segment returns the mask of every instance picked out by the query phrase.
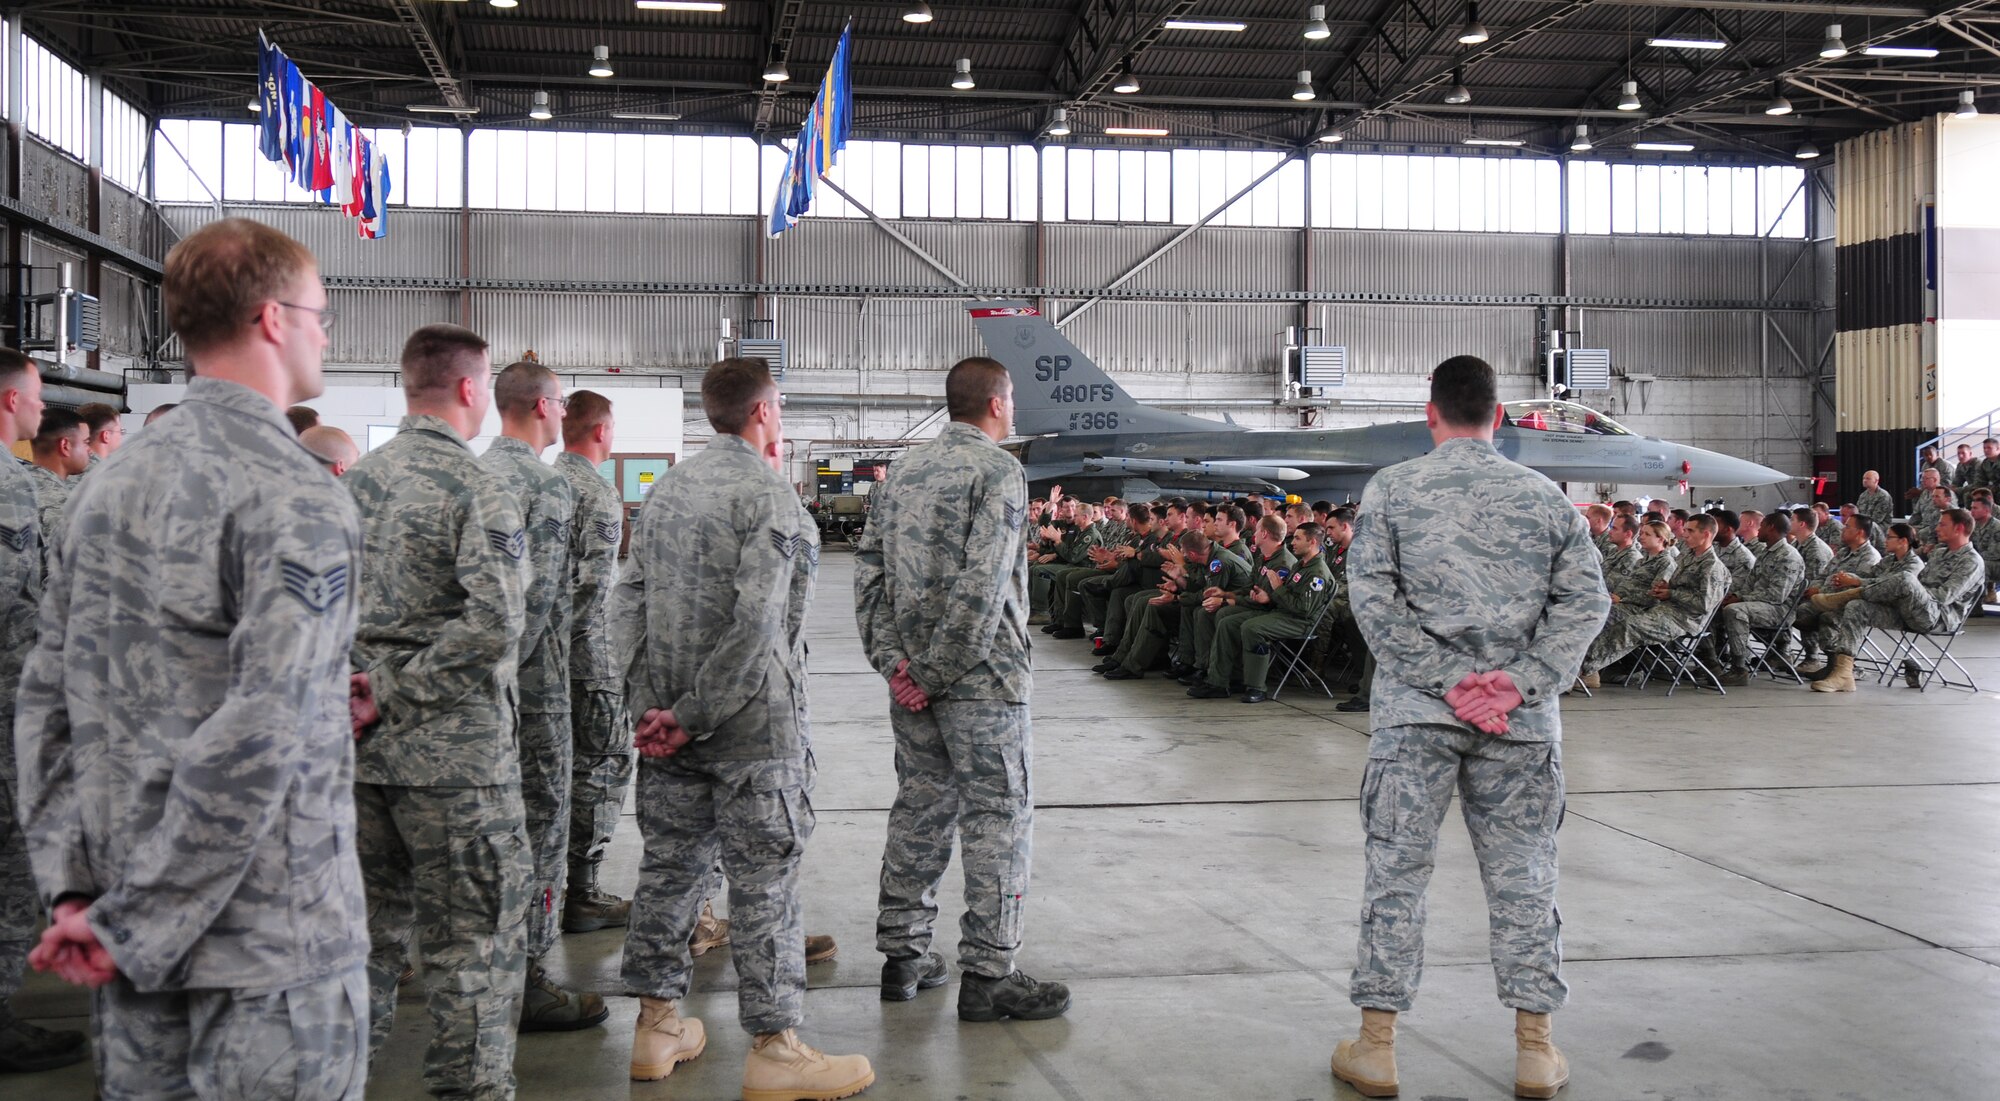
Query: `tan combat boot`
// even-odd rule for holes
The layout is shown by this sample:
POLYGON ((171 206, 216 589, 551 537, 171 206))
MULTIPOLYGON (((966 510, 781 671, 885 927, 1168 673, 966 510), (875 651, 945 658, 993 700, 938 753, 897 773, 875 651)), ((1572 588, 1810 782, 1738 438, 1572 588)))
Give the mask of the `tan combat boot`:
POLYGON ((676 1001, 643 997, 634 1037, 630 1076, 634 1081, 651 1081, 666 1078, 678 1063, 690 1061, 703 1053, 706 1042, 705 1028, 699 1019, 679 1017, 676 1001))
POLYGON ((1831 593, 1820 593, 1811 598, 1812 606, 1823 612, 1835 612, 1863 594, 1859 587, 1831 593))
POLYGON ((690 939, 691 956, 699 956, 714 948, 730 945, 730 924, 728 919, 719 919, 714 916, 711 904, 705 902, 690 939))
POLYGON ((1380 1098, 1397 1096, 1399 1090, 1394 1050, 1394 1043, 1397 1012, 1363 1008, 1360 1034, 1357 1039, 1339 1041, 1332 1059, 1332 1074, 1347 1083, 1364 1097, 1380 1098))
POLYGON ((1569 1066, 1566 1058, 1551 1040, 1551 1015, 1517 1010, 1516 1032, 1517 1058, 1515 1077, 1515 1093, 1518 1098, 1553 1099, 1569 1079, 1569 1066))
POLYGON ((1852 656, 1844 654, 1833 654, 1829 668, 1823 671, 1823 676, 1810 682, 1811 690, 1817 692, 1856 692, 1856 684, 1852 656))
POLYGON ((758 1035, 746 1057, 742 1093, 743 1101, 833 1101, 859 1094, 876 1080, 868 1059, 860 1055, 833 1056, 822 1053, 801 1041, 793 1029, 758 1035))

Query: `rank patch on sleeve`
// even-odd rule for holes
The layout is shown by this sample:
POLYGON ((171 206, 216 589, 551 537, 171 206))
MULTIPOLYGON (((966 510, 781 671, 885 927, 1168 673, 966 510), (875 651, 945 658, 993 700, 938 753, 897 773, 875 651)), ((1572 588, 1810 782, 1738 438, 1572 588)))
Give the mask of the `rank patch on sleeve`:
POLYGON ((37 528, 33 521, 18 527, 0 526, 0 541, 9 549, 16 552, 24 551, 34 540, 37 528))
POLYGON ((769 534, 772 542, 780 554, 788 560, 794 557, 800 549, 808 545, 808 538, 805 534, 787 535, 773 528, 769 534))
POLYGON ((565 532, 565 526, 560 520, 553 516, 546 516, 540 522, 539 526, 545 535, 551 538, 560 538, 565 532))
POLYGON ((618 521, 601 521, 593 521, 593 528, 597 536, 606 543, 615 543, 619 541, 623 525, 618 521))
POLYGON ((1005 522, 1010 529, 1017 530, 1022 526, 1026 513, 1024 508, 1010 501, 1003 504, 1003 513, 1005 522))
POLYGON ((287 559, 280 562, 281 579, 285 589, 314 614, 323 614, 345 597, 349 584, 349 566, 344 563, 334 565, 322 571, 316 571, 301 563, 287 559))
POLYGON ((517 560, 523 557, 526 549, 526 529, 518 528, 509 533, 486 528, 486 534, 490 544, 493 548, 517 560))

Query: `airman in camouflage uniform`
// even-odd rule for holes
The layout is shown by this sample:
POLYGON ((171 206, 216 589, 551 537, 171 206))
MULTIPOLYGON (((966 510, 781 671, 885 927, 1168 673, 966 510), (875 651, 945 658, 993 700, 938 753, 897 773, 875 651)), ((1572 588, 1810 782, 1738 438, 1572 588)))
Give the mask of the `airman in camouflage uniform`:
POLYGON ((352 581, 362 565, 354 504, 299 444, 281 411, 284 402, 318 394, 325 334, 310 310, 326 302, 310 252, 271 228, 227 218, 184 238, 165 261, 167 314, 196 367, 171 432, 150 435, 106 458, 70 499, 42 606, 38 643, 21 675, 14 748, 19 760, 22 818, 39 887, 53 914, 36 963, 91 986, 98 1092, 106 1098, 254 1097, 361 1100, 366 1075, 365 910, 355 843, 348 654, 358 615, 352 581), (286 276, 258 285, 216 256, 256 255, 286 276))
POLYGON ((1912 505, 1909 522, 1916 533, 1918 549, 1928 554, 1936 545, 1938 519, 1946 509, 1957 507, 1958 501, 1939 484, 1935 471, 1925 470, 1919 492, 1912 505))
MULTIPOLYGON (((718 857, 728 882, 740 1025, 757 1039, 746 1062, 744 1094, 772 1088, 782 1050, 806 1051, 794 1032, 804 1019, 805 959, 799 880, 801 858, 815 825, 804 634, 820 550, 816 526, 775 466, 784 441, 778 391, 762 359, 731 359, 710 367, 702 383, 703 410, 716 433, 706 449, 675 465, 649 493, 638 515, 628 563, 615 589, 610 617, 614 663, 625 672, 626 698, 641 727, 637 817, 645 845, 622 969, 623 983, 643 997, 631 1068, 633 1079, 665 1078, 676 1062, 700 1054, 702 1025, 677 1015, 693 974, 689 942, 718 857)), ((808 1093, 806 1087, 858 1089, 874 1079, 865 1057, 812 1055, 805 1080, 784 1079, 801 1096, 845 1097, 842 1092, 808 1093)))
POLYGON ((565 448, 554 467, 569 483, 578 501, 572 549, 570 688, 574 756, 564 929, 574 933, 627 924, 630 902, 605 893, 599 885, 599 869, 616 828, 633 770, 632 726, 624 705, 623 684, 611 655, 609 637, 609 599, 617 578, 624 517, 621 497, 597 468, 611 454, 614 426, 610 401, 591 391, 574 391, 568 399, 563 428, 565 448))
POLYGON ((1012 390, 1004 366, 976 357, 954 365, 946 380, 950 421, 934 440, 912 448, 891 468, 856 556, 855 594, 860 635, 871 665, 891 683, 898 791, 890 813, 880 886, 877 947, 884 954, 883 997, 903 1000, 946 980, 943 959, 928 951, 938 910, 935 897, 958 835, 963 834, 965 912, 960 921, 961 1019, 1050 1018, 1067 1010, 1070 994, 1062 984, 1037 982, 1015 969, 1029 880, 1033 798, 1029 696, 1031 684, 1024 547, 1028 488, 1019 462, 996 444, 1012 431, 1012 390))
POLYGON ((1986 564, 1986 574, 1980 603, 1992 594, 1996 582, 2000 582, 2000 522, 1994 518, 1991 492, 1984 494, 1975 493, 1968 506, 1976 524, 1970 542, 1986 564))
POLYGON ((571 1030, 603 1021, 609 1012, 599 995, 562 988, 541 963, 557 941, 569 851, 570 793, 573 764, 569 691, 571 592, 576 496, 568 480, 540 459, 540 451, 558 439, 563 414, 559 381, 545 366, 525 361, 510 365, 495 379, 494 394, 504 428, 480 460, 512 490, 523 514, 530 567, 518 668, 522 797, 533 862, 529 891, 527 939, 528 970, 521 1012, 522 1032, 571 1030))
POLYGON ((360 509, 364 542, 360 625, 352 658, 380 715, 359 742, 355 793, 371 932, 370 983, 374 1049, 378 1051, 393 1026, 396 986, 413 941, 421 959, 432 1032, 422 1074, 434 1096, 510 1098, 514 1091, 515 1027, 525 980, 527 891, 532 868, 521 791, 517 665, 530 577, 528 532, 519 506, 505 483, 479 462, 466 443, 490 404, 490 368, 484 340, 455 326, 433 324, 411 335, 401 360, 410 410, 394 438, 363 457, 342 479, 360 509))
POLYGON ((1790 625, 1806 571, 1797 549, 1789 542, 1790 519, 1780 511, 1764 518, 1760 526, 1761 551, 1748 574, 1732 577, 1731 589, 1717 613, 1716 624, 1732 667, 1720 678, 1724 685, 1747 685, 1752 628, 1771 630, 1790 625))
POLYGON ((1974 476, 1972 485, 1976 488, 1983 487, 2000 494, 2000 441, 1989 437, 1981 442, 1981 457, 1977 462, 1977 472, 1974 476))
POLYGON ((1879 485, 1879 473, 1871 470, 1863 473, 1863 490, 1855 499, 1855 509, 1872 520, 1878 529, 1884 527, 1893 520, 1896 509, 1895 499, 1879 485))
POLYGON ((1814 673, 1825 666, 1818 656, 1817 630, 1822 625, 1824 614, 1812 601, 1812 597, 1831 590, 1832 579, 1843 573, 1862 578, 1873 576, 1883 558, 1872 542, 1872 521, 1856 512, 1843 523, 1840 549, 1836 551, 1823 576, 1815 581, 1809 578, 1808 586, 1795 611, 1793 623, 1801 638, 1803 658, 1795 667, 1799 672, 1814 673))
POLYGON ((1757 556, 1756 549, 1750 546, 1739 526, 1741 519, 1737 513, 1727 510, 1714 510, 1708 514, 1717 520, 1719 525, 1713 548, 1718 559, 1728 571, 1733 584, 1737 578, 1746 577, 1754 568, 1757 556))
MULTIPOLYGON (((1956 508, 1945 511, 1934 534, 1940 548, 1918 574, 1892 569, 1855 587, 1813 598, 1816 605, 1827 614, 1818 632, 1820 644, 1833 659, 1812 678, 1812 690, 1822 692, 1855 691, 1852 654, 1871 628, 1918 631, 1932 635, 1956 632, 1984 588, 1985 564, 1970 544, 1971 514, 1956 508)), ((1905 673, 1914 687, 1918 677, 1914 665, 1906 665, 1905 673)))
POLYGON ((1794 511, 1789 536, 1802 561, 1805 582, 1808 587, 1822 585, 1830 574, 1835 555, 1832 546, 1820 539, 1815 531, 1812 510, 1803 508, 1794 511))
POLYGON ((1667 642, 1694 633, 1706 625, 1727 594, 1731 574, 1716 555, 1713 544, 1716 522, 1712 516, 1690 517, 1683 531, 1684 548, 1672 565, 1665 581, 1655 581, 1647 592, 1628 601, 1621 598, 1617 614, 1609 617, 1603 630, 1589 647, 1582 664, 1582 684, 1595 689, 1600 670, 1642 646, 1667 642))
MULTIPOLYGON (((87 1056, 82 1032, 50 1032, 13 1016, 9 1003, 20 984, 41 911, 15 801, 17 778, 14 748, 15 698, 22 665, 34 644, 43 573, 43 545, 30 466, 0 459, 0 1072, 46 1070, 79 1062, 87 1056)), ((35 436, 43 415, 39 369, 13 349, 0 349, 0 440, 10 443, 35 436)))
POLYGON ((34 459, 25 469, 33 486, 39 523, 39 535, 44 557, 42 576, 46 578, 48 549, 56 543, 64 508, 76 483, 69 479, 83 471, 90 453, 86 447, 87 431, 85 423, 68 409, 54 409, 46 412, 34 439, 34 459))
POLYGON ((1355 615, 1377 661, 1368 766, 1361 792, 1367 872, 1351 1001, 1365 1011, 1362 1037, 1338 1046, 1333 1073, 1365 1091, 1384 1084, 1394 1093, 1393 1015, 1411 1008, 1421 976, 1426 894, 1442 819, 1458 791, 1488 897, 1493 961, 1500 1000, 1517 1011, 1516 1091, 1549 1098, 1568 1079, 1567 1062, 1549 1041, 1550 1016, 1568 997, 1560 972, 1556 834, 1563 810, 1559 700, 1606 615, 1608 599, 1584 519, 1553 482, 1499 455, 1490 440, 1499 418, 1492 367, 1470 356, 1440 364, 1432 377, 1433 452, 1377 472, 1365 489, 1348 566, 1355 615), (1476 532, 1463 519, 1475 513, 1484 519, 1476 532))
POLYGON ((1303 639, 1319 620, 1319 613, 1335 595, 1335 583, 1321 547, 1325 529, 1315 523, 1305 523, 1289 536, 1289 567, 1273 554, 1247 602, 1248 612, 1222 620, 1216 632, 1207 675, 1207 686, 1226 694, 1231 683, 1239 678, 1244 687, 1243 703, 1257 703, 1266 699, 1274 641, 1303 639))

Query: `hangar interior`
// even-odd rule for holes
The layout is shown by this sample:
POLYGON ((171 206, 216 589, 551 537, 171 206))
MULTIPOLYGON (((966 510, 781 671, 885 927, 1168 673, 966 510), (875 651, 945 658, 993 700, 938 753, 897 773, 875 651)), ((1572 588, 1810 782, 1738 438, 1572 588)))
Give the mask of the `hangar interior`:
MULTIPOLYGON (((1797 0, 1156 0, 634 3, 630 0, 17 0, 4 6, 6 342, 38 350, 52 402, 118 402, 132 428, 186 383, 186 359, 161 320, 160 267, 172 243, 213 218, 244 215, 282 228, 317 254, 335 311, 324 413, 368 448, 395 422, 398 349, 420 324, 461 322, 491 340, 496 364, 531 354, 574 386, 612 393, 636 480, 709 440, 697 393, 705 365, 735 351, 781 354, 794 483, 812 498, 823 473, 894 455, 941 426, 944 369, 984 350, 965 312, 969 299, 1028 300, 1142 402, 1253 428, 1348 427, 1420 418, 1431 367, 1464 352, 1495 365, 1505 400, 1548 396, 1552 350, 1608 350, 1605 386, 1570 395, 1635 430, 1796 474, 1775 486, 1569 485, 1578 501, 1646 495, 1743 507, 1852 499, 1867 468, 1895 492, 1915 484, 1918 445, 1981 440, 1998 408, 2000 4, 1797 0), (394 183, 373 240, 259 154, 259 31, 383 150, 394 183), (845 25, 854 30, 854 133, 808 215, 779 237, 766 232, 785 163, 845 25), (1290 348, 1344 348, 1342 382, 1300 394, 1290 348), (90 297, 85 339, 56 322, 72 292, 90 297)), ((1763 684, 1727 694, 1618 693, 1570 704, 1572 797, 1564 841, 1577 1097, 1992 1097, 2000 998, 1990 694, 1874 688, 1834 701, 1763 684)), ((1369 727, 1305 692, 1210 719, 1155 686, 1100 687, 1085 655, 1056 643, 1036 654, 1042 835, 1026 965, 1078 981, 1072 1017, 980 1035, 915 1008, 878 1011, 873 990, 871 864, 891 786, 883 694, 853 639, 846 560, 829 555, 812 632, 823 773, 808 915, 844 945, 839 965, 813 974, 815 1036, 876 1052, 887 1097, 1352 1096, 1325 1078, 1323 1050, 1347 1031, 1346 968, 1360 874, 1354 803, 1369 727)), ((1413 1015, 1407 1096, 1504 1096, 1475 877, 1449 830, 1434 902, 1432 1016, 1413 1015)), ((522 1096, 619 1097, 629 1000, 616 997, 612 1031, 522 1041, 522 1096)), ((725 1096, 731 1089, 733 975, 710 958, 699 985, 721 1056, 639 1096, 725 1096)), ((370 1094, 419 1096, 417 1003, 409 1003, 370 1094)), ((568 937, 569 975, 616 994, 617 937, 568 937)), ((36 976, 22 1000, 51 1021, 83 1017, 82 996, 36 976)), ((1977 680, 2000 684, 2000 645, 1976 621, 1958 652, 1977 680)), ((88 1068, 51 1075, 49 1097, 89 1097, 88 1068)), ((628 828, 616 852, 630 888, 638 840, 628 828)))

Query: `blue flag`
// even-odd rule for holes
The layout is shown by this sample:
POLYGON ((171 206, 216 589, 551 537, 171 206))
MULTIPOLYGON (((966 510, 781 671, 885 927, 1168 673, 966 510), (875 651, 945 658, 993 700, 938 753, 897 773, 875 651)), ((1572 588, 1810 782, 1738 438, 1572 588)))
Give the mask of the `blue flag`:
POLYGON ((851 22, 842 34, 799 137, 788 158, 785 176, 779 183, 769 221, 769 235, 776 237, 810 210, 816 180, 830 171, 847 141, 852 117, 851 22))
POLYGON ((260 106, 259 123, 259 150, 267 160, 280 161, 283 157, 283 126, 281 115, 283 101, 280 86, 285 66, 288 64, 282 53, 265 39, 260 30, 258 93, 260 106))

